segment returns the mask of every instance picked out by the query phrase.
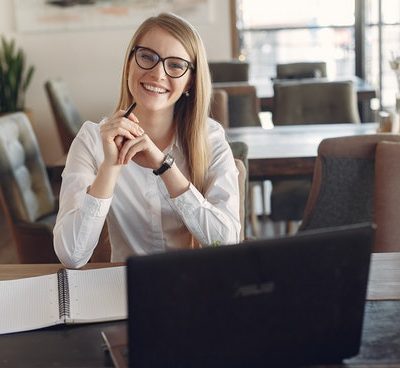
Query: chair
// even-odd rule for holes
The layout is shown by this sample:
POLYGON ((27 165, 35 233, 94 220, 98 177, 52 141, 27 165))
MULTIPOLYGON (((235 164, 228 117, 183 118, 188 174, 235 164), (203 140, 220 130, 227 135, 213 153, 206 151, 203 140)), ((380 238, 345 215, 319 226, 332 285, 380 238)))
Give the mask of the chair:
POLYGON ((229 127, 259 126, 261 126, 261 122, 259 117, 260 107, 260 103, 257 95, 255 86, 244 83, 218 83, 214 85, 214 91, 217 91, 222 88, 228 95, 228 109, 229 127))
MULTIPOLYGON (((346 81, 336 82, 304 80, 300 81, 287 81, 274 84, 274 102, 273 121, 275 125, 347 123, 359 123, 360 119, 357 108, 356 94, 352 82, 346 81)), ((293 179, 291 180, 276 180, 272 182, 271 203, 271 210, 270 219, 276 222, 285 221, 290 228, 291 221, 301 221, 311 184, 311 179, 293 179)))
POLYGON ((242 62, 238 60, 228 60, 230 61, 211 62, 213 61, 208 62, 209 66, 211 77, 213 83, 220 82, 244 82, 249 80, 249 64, 246 62, 242 62))
POLYGON ((385 252, 400 251, 400 227, 398 223, 400 204, 400 134, 375 134, 374 135, 354 136, 325 139, 319 145, 312 186, 299 231, 346 225, 364 222, 375 222, 377 227, 373 249, 374 252, 385 252))
POLYGON ((239 189, 240 197, 240 201, 239 210, 241 226, 240 237, 240 241, 243 241, 246 237, 246 216, 247 194, 246 196, 247 190, 247 171, 245 166, 243 162, 239 159, 235 159, 235 163, 239 173, 238 174, 239 189))
POLYGON ((276 79, 291 79, 314 78, 320 78, 327 77, 327 69, 326 62, 297 62, 293 63, 285 63, 276 65, 276 79))
POLYGON ((242 227, 241 234, 241 240, 247 238, 247 220, 249 212, 249 205, 251 198, 249 190, 248 171, 248 147, 246 143, 237 141, 235 142, 229 142, 235 161, 237 168, 239 172, 239 180, 240 202, 240 215, 242 227))
POLYGON ((317 123, 359 123, 360 119, 357 107, 357 98, 355 89, 351 81, 302 80, 300 81, 281 81, 274 84, 274 97, 273 121, 275 125, 317 123))
POLYGON ((0 192, 2 205, 7 218, 7 222, 11 229, 13 239, 17 249, 18 258, 21 263, 59 263, 53 247, 53 227, 55 223, 57 206, 40 152, 36 138, 30 123, 26 115, 22 113, 14 113, 0 117, 0 192))
POLYGON ((210 107, 210 117, 219 122, 225 129, 229 127, 229 118, 228 99, 228 95, 226 91, 222 89, 213 89, 210 107))
POLYGON ((83 121, 71 97, 65 82, 61 79, 52 79, 45 82, 45 88, 56 123, 59 134, 63 147, 65 153, 67 153, 72 142, 82 125, 83 121))

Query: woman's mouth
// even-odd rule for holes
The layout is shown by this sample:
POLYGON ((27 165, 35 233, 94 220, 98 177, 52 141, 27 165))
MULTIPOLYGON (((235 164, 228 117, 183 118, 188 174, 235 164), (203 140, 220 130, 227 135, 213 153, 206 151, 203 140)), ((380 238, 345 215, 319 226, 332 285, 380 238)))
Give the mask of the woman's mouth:
POLYGON ((150 92, 161 94, 167 93, 168 91, 167 89, 159 87, 154 86, 149 84, 143 83, 141 83, 144 89, 150 92))

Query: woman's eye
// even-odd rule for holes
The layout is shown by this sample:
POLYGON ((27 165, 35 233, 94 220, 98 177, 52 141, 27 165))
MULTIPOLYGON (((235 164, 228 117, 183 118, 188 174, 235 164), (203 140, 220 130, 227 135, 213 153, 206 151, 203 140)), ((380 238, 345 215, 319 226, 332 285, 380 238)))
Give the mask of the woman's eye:
POLYGON ((185 68, 185 67, 184 63, 178 62, 169 62, 168 65, 169 68, 173 69, 184 70, 185 68))
POLYGON ((155 55, 149 54, 145 54, 145 53, 141 55, 141 58, 146 61, 155 61, 156 59, 155 55))

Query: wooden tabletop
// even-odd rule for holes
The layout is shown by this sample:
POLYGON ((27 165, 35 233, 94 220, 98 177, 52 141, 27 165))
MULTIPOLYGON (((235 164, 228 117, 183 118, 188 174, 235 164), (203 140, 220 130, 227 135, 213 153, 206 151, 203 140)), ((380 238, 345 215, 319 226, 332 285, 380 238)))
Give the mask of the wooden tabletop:
MULTIPOLYGON (((376 253, 372 254, 370 274, 367 300, 400 300, 400 252, 398 253, 376 253)), ((50 274, 57 272, 63 266, 60 264, 0 264, 0 280, 6 280, 50 274)), ((125 263, 92 263, 82 267, 85 269, 119 266, 125 263)))
POLYGON ((308 124, 298 125, 276 126, 271 129, 265 129, 261 127, 252 127, 230 128, 226 130, 226 134, 229 141, 241 141, 246 143, 249 148, 248 154, 249 164, 249 180, 267 180, 275 177, 286 176, 309 176, 313 174, 314 166, 319 144, 323 139, 333 137, 372 134, 376 133, 378 127, 378 123, 364 123, 362 124, 308 124))
MULTIPOLYGON (((24 278, 28 277, 39 276, 56 273, 60 269, 65 267, 60 263, 56 264, 0 264, 0 280, 7 280, 24 278)), ((81 268, 83 269, 90 269, 99 268, 121 266, 125 263, 90 263, 81 268)))

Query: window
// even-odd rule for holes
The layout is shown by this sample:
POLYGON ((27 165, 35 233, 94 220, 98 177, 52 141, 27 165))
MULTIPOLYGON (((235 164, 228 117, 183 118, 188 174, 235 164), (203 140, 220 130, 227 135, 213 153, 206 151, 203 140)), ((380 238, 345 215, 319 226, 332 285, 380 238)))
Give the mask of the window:
POLYGON ((281 0, 277 2, 273 0, 237 0, 240 58, 250 61, 250 75, 253 82, 276 76, 275 65, 279 63, 302 61, 327 61, 328 75, 334 76, 354 75, 354 3, 348 0, 307 0, 303 1, 281 0))
POLYGON ((365 57, 362 61, 365 75, 359 75, 375 86, 380 93, 383 107, 393 106, 395 102, 394 96, 398 89, 394 72, 390 69, 389 62, 391 52, 400 56, 400 0, 279 0, 236 0, 236 22, 238 42, 237 56, 242 60, 247 60, 250 64, 250 78, 252 83, 262 83, 276 75, 276 63, 302 61, 326 61, 329 77, 344 77, 356 74, 356 59, 361 57, 355 40, 360 40, 365 57), (364 37, 358 38, 355 34, 357 22, 361 22, 360 13, 365 17, 364 37), (356 1, 360 9, 357 20, 355 8, 356 1))
POLYGON ((379 89, 380 93, 381 105, 385 108, 393 107, 396 93, 399 93, 399 88, 394 71, 390 69, 389 60, 394 56, 400 56, 400 2, 397 0, 366 0, 365 17, 366 21, 365 38, 365 61, 366 79, 379 89))

